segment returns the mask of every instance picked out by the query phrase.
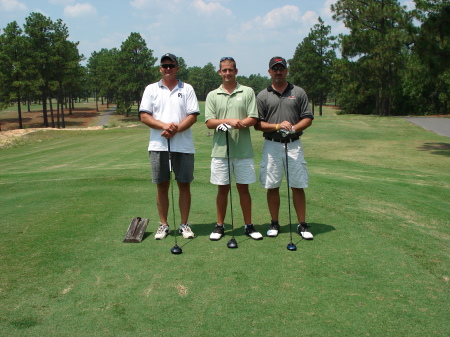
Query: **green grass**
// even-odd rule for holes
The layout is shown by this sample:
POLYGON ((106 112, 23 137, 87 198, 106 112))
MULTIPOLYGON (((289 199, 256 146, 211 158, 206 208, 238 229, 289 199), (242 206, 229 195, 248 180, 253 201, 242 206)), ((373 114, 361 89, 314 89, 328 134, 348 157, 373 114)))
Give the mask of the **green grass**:
MULTIPOLYGON (((193 127, 197 151, 191 220, 196 239, 177 238, 184 254, 172 256, 173 236, 161 241, 153 240, 158 220, 155 202, 155 187, 150 181, 150 169, 147 151, 148 129, 144 126, 93 131, 42 131, 33 133, 15 147, 0 150, 0 336, 300 336, 447 336, 449 332, 449 295, 450 139, 426 131, 401 119, 363 116, 334 116, 331 111, 316 119, 303 138, 310 176, 310 186, 307 190, 309 222, 316 239, 305 242, 295 233, 296 252, 288 252, 289 235, 286 188, 282 186, 282 232, 278 238, 254 241, 242 235, 242 221, 237 192, 233 190, 236 233, 239 249, 231 250, 226 247, 231 232, 220 241, 212 243, 208 238, 215 221, 215 187, 209 184, 211 138, 202 120, 193 127), (151 219, 145 240, 139 244, 122 243, 131 218, 138 216, 151 219)), ((265 234, 269 220, 264 190, 257 184, 252 184, 254 225, 265 234)), ((257 169, 262 146, 262 135, 253 131, 257 169)))

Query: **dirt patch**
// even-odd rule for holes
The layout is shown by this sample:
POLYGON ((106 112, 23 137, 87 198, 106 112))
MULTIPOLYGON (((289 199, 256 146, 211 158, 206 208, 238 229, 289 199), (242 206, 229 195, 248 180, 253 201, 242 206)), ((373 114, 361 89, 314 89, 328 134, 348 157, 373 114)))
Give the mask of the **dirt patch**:
POLYGON ((18 129, 11 130, 7 131, 0 131, 0 148, 9 147, 9 145, 15 142, 15 140, 28 134, 31 133, 42 130, 68 131, 83 130, 98 130, 104 128, 101 126, 93 126, 95 127, 73 128, 67 129, 45 128, 18 129))
MULTIPOLYGON (((106 108, 101 108, 98 113, 96 109, 80 107, 74 110, 70 116, 67 109, 64 115, 66 129, 68 127, 86 127, 92 124, 93 120, 106 110, 106 108)), ((43 113, 42 110, 27 112, 22 112, 22 123, 24 128, 40 128, 44 127, 43 113)), ((6 118, 1 118, 0 121, 1 131, 5 131, 17 129, 19 128, 19 120, 17 116, 17 111, 10 110, 6 112, 2 112, 2 116, 6 118)), ((57 129, 58 126, 56 112, 54 112, 54 124, 57 129)), ((51 112, 48 112, 48 121, 50 126, 52 126, 51 112)), ((60 127, 62 126, 62 122, 60 118, 60 127)))
MULTIPOLYGON (((19 129, 19 122, 15 108, 9 108, 9 110, 1 112, 0 125, 0 148, 6 147, 17 139, 35 131, 44 130, 95 130, 103 128, 99 126, 88 126, 95 124, 95 120, 105 111, 108 109, 105 105, 99 106, 99 111, 97 112, 94 103, 83 103, 87 106, 77 106, 72 111, 71 116, 68 109, 65 109, 64 117, 65 121, 65 129, 62 129, 62 121, 60 120, 59 129, 58 126, 56 114, 54 110, 54 122, 55 128, 51 127, 47 128, 44 127, 43 113, 42 110, 30 111, 32 112, 22 111, 22 119, 23 129, 19 129)), ((48 119, 50 126, 52 126, 51 112, 47 111, 48 119)))

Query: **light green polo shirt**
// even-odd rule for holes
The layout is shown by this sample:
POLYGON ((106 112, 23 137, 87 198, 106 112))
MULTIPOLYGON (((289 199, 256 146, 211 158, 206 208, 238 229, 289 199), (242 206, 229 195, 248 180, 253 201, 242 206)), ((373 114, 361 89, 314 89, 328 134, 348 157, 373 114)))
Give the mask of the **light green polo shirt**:
MULTIPOLYGON (((205 122, 211 119, 221 119, 232 118, 241 120, 248 117, 258 118, 258 113, 256 103, 255 94, 252 88, 238 84, 232 94, 229 94, 223 90, 222 85, 218 88, 208 93, 205 106, 205 122)), ((229 131, 229 144, 230 158, 253 158, 254 156, 250 134, 250 127, 244 129, 236 130, 234 129, 229 131)), ((212 157, 227 158, 226 139, 226 133, 214 131, 212 157)))

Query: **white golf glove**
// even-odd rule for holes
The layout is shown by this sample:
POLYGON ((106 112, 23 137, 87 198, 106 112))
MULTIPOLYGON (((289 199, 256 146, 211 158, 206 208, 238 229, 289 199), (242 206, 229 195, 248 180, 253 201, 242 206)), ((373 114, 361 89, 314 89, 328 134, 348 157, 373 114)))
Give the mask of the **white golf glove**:
POLYGON ((230 125, 225 123, 221 123, 223 124, 218 125, 216 129, 217 132, 225 132, 229 130, 231 130, 234 128, 230 125))
POLYGON ((280 129, 279 132, 281 133, 282 137, 286 137, 290 134, 294 134, 295 132, 293 127, 290 131, 289 131, 285 129, 280 129))

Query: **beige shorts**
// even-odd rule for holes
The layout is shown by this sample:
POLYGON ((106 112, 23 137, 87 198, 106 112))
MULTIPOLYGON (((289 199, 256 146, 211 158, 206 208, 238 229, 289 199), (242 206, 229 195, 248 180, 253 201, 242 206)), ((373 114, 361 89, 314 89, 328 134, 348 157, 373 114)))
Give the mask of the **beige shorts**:
MULTIPOLYGON (((231 177, 234 173, 235 182, 239 184, 250 184, 255 182, 256 178, 254 166, 254 162, 253 158, 235 158, 230 160, 231 177)), ((210 182, 215 185, 226 185, 230 184, 229 179, 228 166, 228 162, 227 158, 212 158, 211 165, 211 171, 210 182)))
MULTIPOLYGON (((277 188, 281 186, 283 175, 286 171, 286 159, 285 144, 267 140, 265 140, 262 152, 262 160, 260 166, 260 172, 259 176, 262 187, 267 188, 265 189, 277 188)), ((293 188, 304 188, 308 187, 309 176, 304 157, 301 139, 287 144, 289 180, 289 186, 293 188)))

